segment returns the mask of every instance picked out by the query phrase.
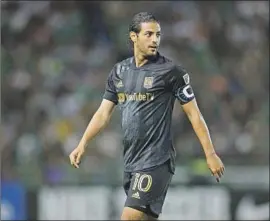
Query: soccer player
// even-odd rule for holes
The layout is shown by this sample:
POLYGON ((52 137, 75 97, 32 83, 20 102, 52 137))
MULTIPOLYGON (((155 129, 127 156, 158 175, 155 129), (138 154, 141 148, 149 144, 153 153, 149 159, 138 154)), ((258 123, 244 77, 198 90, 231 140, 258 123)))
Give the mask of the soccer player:
POLYGON ((148 12, 142 12, 135 15, 129 28, 129 36, 133 44, 134 56, 117 63, 113 68, 108 77, 105 92, 100 106, 92 118, 79 144, 70 155, 70 164, 79 169, 79 164, 88 144, 109 122, 116 104, 120 107, 122 118, 122 124, 124 152, 124 181, 123 186, 127 196, 124 208, 122 213, 121 220, 153 220, 159 218, 169 185, 175 170, 175 150, 172 143, 171 122, 173 109, 175 100, 178 100, 191 123, 204 151, 208 167, 218 182, 224 172, 224 165, 216 153, 211 140, 207 126, 197 105, 194 93, 191 86, 189 74, 184 68, 161 55, 158 51, 161 34, 161 28, 158 20, 148 12))

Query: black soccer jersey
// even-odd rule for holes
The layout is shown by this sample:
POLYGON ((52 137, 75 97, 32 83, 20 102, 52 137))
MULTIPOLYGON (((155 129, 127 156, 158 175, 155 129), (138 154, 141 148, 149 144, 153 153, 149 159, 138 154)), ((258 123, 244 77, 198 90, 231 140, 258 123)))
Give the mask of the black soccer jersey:
POLYGON ((128 172, 142 170, 159 165, 171 158, 173 172, 175 165, 175 150, 172 143, 171 122, 174 103, 176 98, 184 105, 194 99, 194 95, 191 87, 188 73, 180 66, 176 65, 168 59, 158 54, 155 58, 149 61, 141 67, 136 67, 134 57, 129 58, 115 65, 108 77, 106 88, 103 98, 111 101, 119 105, 122 117, 122 125, 124 152, 124 169, 128 172))

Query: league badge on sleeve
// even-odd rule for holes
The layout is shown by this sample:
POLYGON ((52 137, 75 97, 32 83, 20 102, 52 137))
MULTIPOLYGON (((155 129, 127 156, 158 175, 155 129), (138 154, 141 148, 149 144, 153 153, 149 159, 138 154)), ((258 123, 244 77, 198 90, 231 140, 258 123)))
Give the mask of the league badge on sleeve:
POLYGON ((144 88, 148 89, 152 87, 153 85, 153 77, 145 77, 144 82, 144 88))
POLYGON ((189 75, 187 72, 183 77, 185 84, 189 84, 190 80, 189 75))

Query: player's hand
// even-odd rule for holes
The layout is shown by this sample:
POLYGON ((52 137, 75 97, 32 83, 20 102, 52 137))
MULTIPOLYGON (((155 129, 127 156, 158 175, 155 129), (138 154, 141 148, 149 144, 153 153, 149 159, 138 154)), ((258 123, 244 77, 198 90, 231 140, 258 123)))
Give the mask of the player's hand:
POLYGON ((216 177, 216 181, 219 182, 224 173, 225 169, 225 168, 220 158, 214 153, 215 154, 208 155, 206 161, 207 159, 207 164, 212 174, 212 175, 216 177))
POLYGON ((70 164, 76 168, 79 168, 79 165, 81 161, 81 159, 85 151, 85 150, 86 149, 81 146, 77 146, 79 147, 75 148, 69 156, 70 162, 70 164))

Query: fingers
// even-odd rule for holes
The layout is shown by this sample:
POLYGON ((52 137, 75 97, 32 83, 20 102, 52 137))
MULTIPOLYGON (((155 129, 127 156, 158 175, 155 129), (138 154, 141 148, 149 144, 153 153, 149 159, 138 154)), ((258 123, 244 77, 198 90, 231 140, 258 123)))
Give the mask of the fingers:
POLYGON ((77 164, 77 168, 79 168, 79 165, 81 161, 82 154, 79 153, 77 156, 76 160, 75 161, 76 166, 77 164))
POLYGON ((79 165, 75 162, 72 163, 72 164, 75 168, 79 168, 79 165))
POLYGON ((78 155, 70 154, 69 159, 70 157, 70 164, 76 168, 79 168, 79 164, 80 160, 78 160, 78 155))
POLYGON ((226 168, 222 167, 217 169, 212 170, 210 169, 211 172, 213 176, 215 176, 217 182, 220 182, 220 180, 224 173, 225 169, 226 168))
POLYGON ((215 173, 217 174, 220 179, 222 176, 223 175, 221 170, 219 170, 215 173))
POLYGON ((78 149, 78 148, 74 150, 69 156, 70 160, 70 164, 76 168, 79 168, 79 165, 81 161, 81 159, 84 153, 84 150, 78 149))
POLYGON ((215 170, 212 171, 210 168, 212 174, 215 178, 217 182, 221 182, 220 181, 221 176, 219 176, 218 172, 215 170))

